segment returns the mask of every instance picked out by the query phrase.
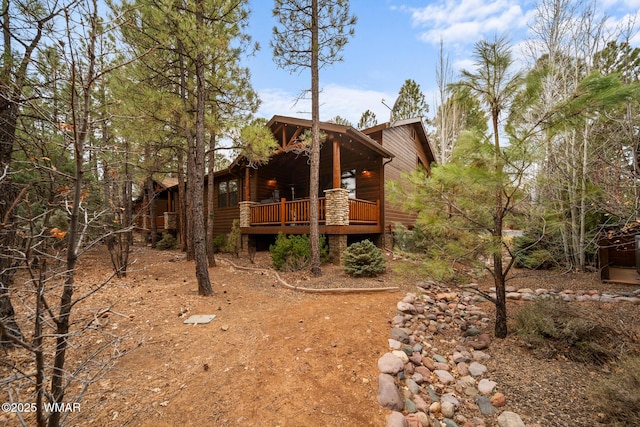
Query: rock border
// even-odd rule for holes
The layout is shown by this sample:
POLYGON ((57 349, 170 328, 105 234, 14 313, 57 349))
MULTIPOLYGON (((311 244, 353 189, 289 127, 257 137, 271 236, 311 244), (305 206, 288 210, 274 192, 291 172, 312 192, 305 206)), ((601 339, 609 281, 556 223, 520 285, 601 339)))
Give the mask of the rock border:
MULTIPOLYGON (((499 391, 499 385, 492 380, 483 361, 492 358, 485 350, 491 345, 491 336, 483 331, 488 329, 490 320, 475 303, 487 300, 477 290, 477 284, 468 285, 472 289, 445 288, 431 281, 418 283, 419 293, 408 293, 397 304, 395 315, 390 321, 389 351, 378 359, 379 377, 377 398, 381 407, 391 411, 386 417, 386 427, 480 427, 496 424, 501 427, 527 427, 518 414, 507 410, 508 398, 499 391), (459 339, 446 340, 439 333, 453 329, 459 332, 459 339)), ((543 289, 532 290, 527 288, 518 289, 508 288, 507 297, 512 300, 534 301, 540 299, 558 298, 564 301, 587 302, 627 302, 640 305, 640 289, 632 292, 619 292, 615 294, 602 294, 597 291, 558 291, 543 289)), ((537 423, 528 427, 540 427, 537 423)))

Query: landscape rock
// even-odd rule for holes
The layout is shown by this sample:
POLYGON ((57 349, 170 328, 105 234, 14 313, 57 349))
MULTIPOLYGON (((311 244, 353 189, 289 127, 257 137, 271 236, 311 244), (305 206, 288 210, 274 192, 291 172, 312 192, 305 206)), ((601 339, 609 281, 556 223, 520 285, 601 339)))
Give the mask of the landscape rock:
POLYGON ((405 364, 397 357, 391 353, 385 353, 378 361, 378 367, 381 372, 385 374, 394 374, 394 375, 403 370, 405 364))
POLYGON ((405 418, 407 425, 407 427, 423 427, 422 423, 418 414, 419 413, 411 413, 413 414, 408 414, 405 418))
POLYGON ((494 414, 497 410, 491 403, 489 399, 485 396, 477 396, 476 399, 476 403, 481 413, 486 416, 494 414))
POLYGON ((407 344, 410 342, 409 334, 404 330, 401 328, 392 328, 390 334, 391 339, 393 339, 402 343, 407 344))
POLYGON ((497 420, 500 427, 525 427, 524 423, 518 414, 509 411, 505 411, 499 415, 497 420))
POLYGON ((451 384, 455 382, 455 378, 448 371, 442 370, 435 370, 434 372, 437 376, 439 381, 443 384, 446 385, 451 384))
POLYGON ((386 427, 409 427, 405 417, 401 412, 394 411, 389 414, 386 419, 386 427))
POLYGON ((489 335, 485 333, 482 333, 466 341, 467 344, 476 350, 483 350, 489 347, 491 343, 491 339, 489 335))
POLYGON ((494 406, 498 408, 503 407, 506 405, 506 398, 503 393, 497 392, 490 399, 491 404, 494 406))
POLYGON ((486 379, 481 379, 478 384, 478 390, 480 394, 487 395, 493 392, 493 391, 497 385, 497 383, 493 381, 486 379))
POLYGON ((487 370, 486 366, 481 364, 477 362, 472 362, 469 367, 469 372, 472 376, 476 377, 477 376, 483 375, 487 370))
POLYGON ((378 381, 378 401, 381 406, 396 411, 402 411, 404 408, 404 400, 399 391, 392 376, 384 373, 379 375, 378 381))

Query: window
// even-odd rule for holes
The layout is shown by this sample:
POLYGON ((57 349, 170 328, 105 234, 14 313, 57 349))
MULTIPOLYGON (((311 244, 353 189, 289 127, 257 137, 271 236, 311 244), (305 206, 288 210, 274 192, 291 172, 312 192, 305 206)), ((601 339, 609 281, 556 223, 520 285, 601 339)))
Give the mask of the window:
POLYGON ((234 207, 238 205, 239 200, 238 187, 238 180, 229 180, 229 181, 218 182, 218 207, 221 208, 230 207, 234 207))
POLYGON ((238 205, 238 181, 236 180, 232 180, 228 182, 228 206, 232 207, 238 205))
POLYGON ((221 208, 227 207, 227 182, 220 182, 218 185, 218 207, 221 208))
POLYGON ((356 198, 356 169, 350 169, 352 170, 343 171, 341 175, 341 188, 349 190, 348 198, 356 198))

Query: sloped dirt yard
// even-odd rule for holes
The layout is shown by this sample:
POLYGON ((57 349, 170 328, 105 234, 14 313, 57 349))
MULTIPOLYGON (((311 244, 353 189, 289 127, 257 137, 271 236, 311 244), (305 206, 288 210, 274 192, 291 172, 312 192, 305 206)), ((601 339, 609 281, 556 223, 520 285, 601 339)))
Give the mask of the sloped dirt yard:
MULTIPOLYGON (((239 269, 219 259, 217 267, 210 269, 214 297, 198 297, 193 264, 177 251, 157 251, 137 246, 130 257, 135 261, 126 278, 114 279, 104 290, 91 296, 76 307, 79 313, 99 313, 90 329, 68 356, 77 361, 103 340, 99 334, 122 337, 109 354, 117 357, 108 371, 96 378, 82 402, 82 410, 68 414, 68 425, 136 426, 384 426, 388 411, 379 407, 377 400, 378 357, 387 352, 391 318, 395 315, 396 303, 408 292, 417 292, 418 274, 393 271, 400 261, 390 261, 387 274, 375 279, 350 279, 336 266, 324 266, 322 278, 312 279, 305 272, 280 275, 290 285, 316 288, 339 287, 400 287, 397 291, 358 293, 313 294, 286 289, 270 271, 239 269), (183 320, 197 314, 216 314, 210 324, 186 325, 183 320)), ((608 372, 592 366, 586 368, 563 359, 548 360, 536 358, 513 337, 506 340, 495 341, 487 352, 496 354, 489 367, 508 401, 506 409, 519 412, 527 424, 554 425, 595 425, 593 412, 585 404, 585 393, 593 379, 608 372), (552 382, 529 381, 528 375, 552 382), (548 415, 564 410, 562 418, 548 415)), ((112 272, 105 248, 98 248, 82 257, 77 277, 80 289, 100 282, 112 272)), ((523 283, 534 288, 553 280, 553 287, 591 288, 600 285, 593 275, 541 276, 523 283)), ((621 312, 634 322, 638 320, 638 306, 620 304, 600 313, 613 319, 621 312)), ((258 253, 255 266, 244 259, 228 258, 236 265, 255 268, 269 267, 268 253, 258 253)), ((438 336, 439 345, 454 348, 457 336, 453 330, 451 336, 438 336)), ((0 424, 17 425, 17 420, 9 414, 0 414, 0 424)), ((490 303, 483 306, 492 317, 490 303)), ((511 312, 522 302, 510 304, 511 312)), ((69 397, 77 390, 69 388, 69 397)))

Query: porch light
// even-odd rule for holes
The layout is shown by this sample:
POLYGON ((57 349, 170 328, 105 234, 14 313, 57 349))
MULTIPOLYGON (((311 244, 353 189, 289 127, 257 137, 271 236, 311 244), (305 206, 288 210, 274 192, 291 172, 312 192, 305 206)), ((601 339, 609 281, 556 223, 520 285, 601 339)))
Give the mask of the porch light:
POLYGON ((371 172, 369 170, 365 169, 362 170, 362 175, 365 177, 369 177, 371 176, 371 172))

